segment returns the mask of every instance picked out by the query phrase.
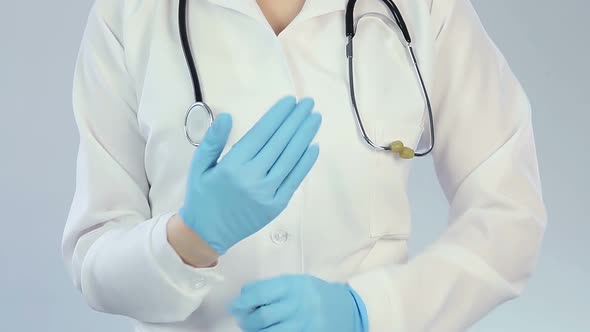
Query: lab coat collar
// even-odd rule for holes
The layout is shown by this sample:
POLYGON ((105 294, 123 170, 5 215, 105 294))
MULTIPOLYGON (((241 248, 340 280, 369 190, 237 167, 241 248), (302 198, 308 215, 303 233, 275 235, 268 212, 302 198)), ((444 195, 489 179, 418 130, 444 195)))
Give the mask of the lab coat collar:
MULTIPOLYGON (((306 0, 301 11, 295 19, 294 22, 315 17, 337 11, 341 11, 344 13, 348 0, 306 0)), ((235 10, 258 20, 266 20, 257 3, 256 0, 207 0, 211 3, 231 9, 235 10)))

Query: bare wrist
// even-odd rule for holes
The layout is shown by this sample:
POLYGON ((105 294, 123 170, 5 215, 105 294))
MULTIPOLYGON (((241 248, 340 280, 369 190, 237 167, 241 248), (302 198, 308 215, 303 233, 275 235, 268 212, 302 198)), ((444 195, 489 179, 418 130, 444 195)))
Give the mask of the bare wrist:
POLYGON ((186 224, 178 214, 175 214, 169 221, 167 225, 167 233, 168 241, 173 248, 184 262, 184 263, 197 268, 202 268, 217 266, 218 253, 212 248, 196 233, 189 227, 186 224))

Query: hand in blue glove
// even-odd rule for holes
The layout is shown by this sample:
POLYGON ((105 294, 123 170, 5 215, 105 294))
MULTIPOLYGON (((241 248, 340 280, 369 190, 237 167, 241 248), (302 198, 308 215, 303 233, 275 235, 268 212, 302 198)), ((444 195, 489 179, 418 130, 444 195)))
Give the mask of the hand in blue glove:
POLYGON ((195 151, 190 167, 184 204, 178 213, 185 223, 221 255, 238 242, 258 231, 278 216, 286 207, 292 196, 314 164, 318 156, 319 146, 310 144, 319 128, 322 119, 319 113, 311 112, 315 102, 309 98, 304 98, 297 104, 294 97, 288 96, 279 100, 228 152, 218 163, 219 158, 227 142, 232 124, 230 115, 226 113, 219 114, 212 127, 208 129, 200 145, 195 151))
POLYGON ((366 309, 364 303, 355 291, 348 284, 338 283, 330 283, 309 275, 286 275, 249 284, 243 287, 241 294, 230 306, 231 313, 235 315, 244 332, 255 332, 259 331, 272 332, 368 332, 368 323, 366 309))

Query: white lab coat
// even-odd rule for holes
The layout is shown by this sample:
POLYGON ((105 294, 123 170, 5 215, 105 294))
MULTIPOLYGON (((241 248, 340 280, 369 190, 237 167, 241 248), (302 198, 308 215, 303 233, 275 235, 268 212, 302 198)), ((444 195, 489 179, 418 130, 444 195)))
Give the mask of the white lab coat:
MULTIPOLYGON (((166 240, 165 224, 183 203, 186 177, 194 149, 186 140, 183 129, 184 113, 193 100, 190 78, 182 52, 177 25, 178 0, 97 0, 91 11, 78 56, 73 86, 73 108, 80 135, 76 189, 63 237, 63 255, 74 282, 92 309, 133 318, 138 332, 234 332, 239 328, 225 309, 246 282, 288 273, 308 273, 330 281, 348 281, 366 302, 371 332, 462 331, 499 304, 519 295, 534 266, 546 222, 527 96, 503 57, 485 31, 468 0, 396 0, 407 23, 432 102, 437 137, 433 157, 439 180, 450 205, 449 228, 419 256, 408 259, 407 244, 411 223, 409 203, 406 193, 408 173, 414 162, 369 149, 357 133, 349 96, 344 30, 345 0, 309 0, 294 21, 277 38, 254 0, 189 0, 190 37, 204 95, 215 113, 231 112, 234 125, 225 153, 277 99, 288 94, 313 97, 324 122, 315 140, 320 144, 320 158, 283 213, 268 226, 230 249, 215 268, 195 269, 183 263, 166 240)), ((354 43, 357 102, 371 136, 383 144, 399 138, 412 147, 428 145, 428 119, 414 73, 397 33, 378 19, 364 17, 354 43)), ((355 17, 372 10, 389 16, 387 8, 378 0, 364 0, 357 3, 355 17)))

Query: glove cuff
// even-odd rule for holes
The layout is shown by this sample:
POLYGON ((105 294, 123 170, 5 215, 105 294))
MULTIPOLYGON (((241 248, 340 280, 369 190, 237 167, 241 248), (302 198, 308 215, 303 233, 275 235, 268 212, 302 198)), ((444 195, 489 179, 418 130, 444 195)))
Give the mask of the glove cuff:
POLYGON ((349 291, 353 298, 356 305, 357 313, 355 316, 355 332, 369 332, 368 320, 368 316, 366 307, 361 297, 350 285, 346 284, 349 291))

